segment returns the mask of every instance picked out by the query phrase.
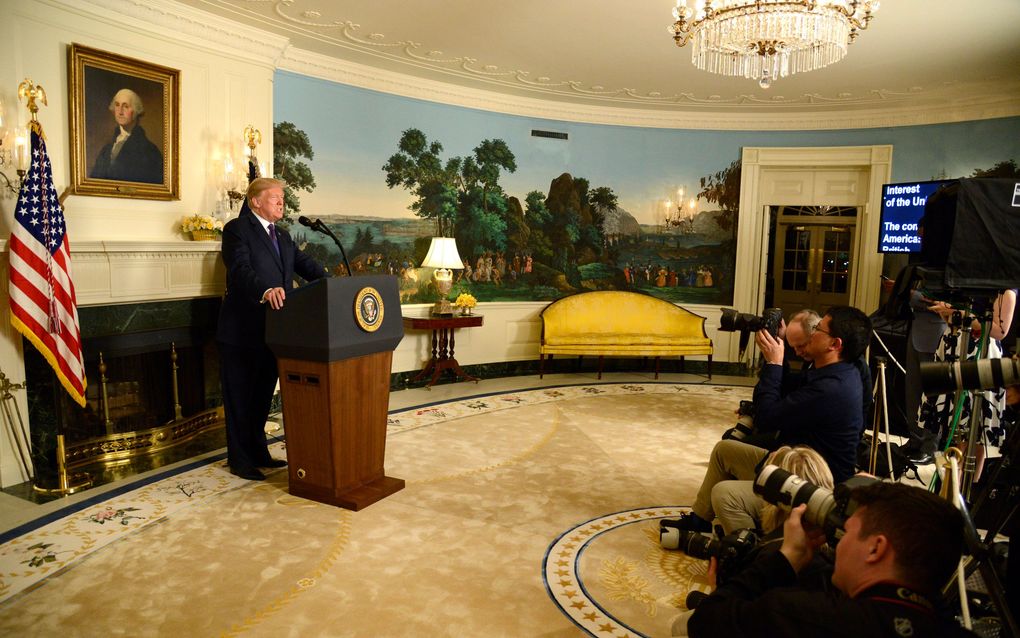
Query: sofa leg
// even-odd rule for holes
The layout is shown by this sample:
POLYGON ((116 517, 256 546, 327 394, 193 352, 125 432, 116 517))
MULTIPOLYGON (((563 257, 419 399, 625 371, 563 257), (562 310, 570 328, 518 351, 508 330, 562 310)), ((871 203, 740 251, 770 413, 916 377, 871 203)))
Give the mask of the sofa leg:
POLYGON ((602 379, 602 375, 604 356, 600 355, 598 361, 598 372, 597 379, 600 380, 602 379))
POLYGON ((710 381, 712 378, 712 363, 713 355, 709 354, 708 357, 708 380, 710 381))
POLYGON ((655 370, 654 379, 658 380, 659 376, 660 357, 656 356, 654 359, 655 365, 655 370))
POLYGON ((681 354, 679 364, 680 362, 680 372, 683 373, 685 372, 685 356, 681 354))
POLYGON ((544 374, 544 365, 545 357, 544 353, 540 353, 540 368, 539 366, 540 379, 542 379, 544 374))

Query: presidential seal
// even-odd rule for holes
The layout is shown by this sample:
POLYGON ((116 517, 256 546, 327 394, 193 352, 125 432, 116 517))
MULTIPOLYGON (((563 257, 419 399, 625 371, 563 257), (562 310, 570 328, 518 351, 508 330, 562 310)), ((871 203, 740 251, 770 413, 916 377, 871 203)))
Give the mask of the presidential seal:
POLYGON ((355 299, 354 312, 356 321, 361 328, 368 332, 375 332, 382 324, 384 313, 384 305, 380 294, 375 288, 369 287, 365 287, 359 291, 355 299))

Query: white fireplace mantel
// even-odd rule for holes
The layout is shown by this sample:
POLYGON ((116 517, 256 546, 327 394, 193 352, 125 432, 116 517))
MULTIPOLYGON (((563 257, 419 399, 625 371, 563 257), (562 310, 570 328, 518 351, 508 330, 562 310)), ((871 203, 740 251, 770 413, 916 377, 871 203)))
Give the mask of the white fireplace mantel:
POLYGON ((220 255, 220 241, 172 241, 168 242, 106 241, 100 242, 79 242, 71 245, 73 275, 79 306, 89 306, 219 296, 223 293, 225 279, 224 268, 220 255))

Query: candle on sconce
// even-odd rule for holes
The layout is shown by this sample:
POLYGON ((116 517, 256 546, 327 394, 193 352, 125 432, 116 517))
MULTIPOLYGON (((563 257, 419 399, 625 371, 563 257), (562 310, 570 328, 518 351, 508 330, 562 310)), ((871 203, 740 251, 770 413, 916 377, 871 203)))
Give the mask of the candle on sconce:
POLYGON ((26 172, 29 166, 29 151, 28 134, 26 130, 22 129, 18 129, 15 139, 14 150, 14 158, 16 170, 20 172, 26 172))

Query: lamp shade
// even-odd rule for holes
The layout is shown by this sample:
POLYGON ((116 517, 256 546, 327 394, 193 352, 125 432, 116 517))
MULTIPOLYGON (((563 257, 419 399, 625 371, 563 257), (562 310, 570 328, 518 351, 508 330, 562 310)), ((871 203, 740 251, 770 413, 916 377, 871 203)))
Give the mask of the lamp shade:
POLYGON ((422 264, 422 267, 454 269, 462 269, 464 266, 457 249, 456 243, 454 238, 441 237, 433 237, 427 254, 422 264))

